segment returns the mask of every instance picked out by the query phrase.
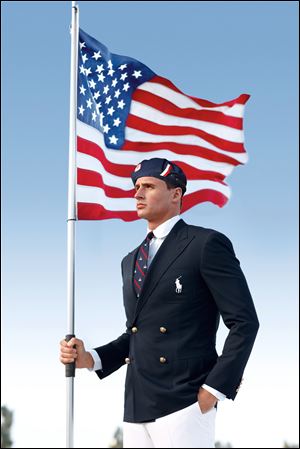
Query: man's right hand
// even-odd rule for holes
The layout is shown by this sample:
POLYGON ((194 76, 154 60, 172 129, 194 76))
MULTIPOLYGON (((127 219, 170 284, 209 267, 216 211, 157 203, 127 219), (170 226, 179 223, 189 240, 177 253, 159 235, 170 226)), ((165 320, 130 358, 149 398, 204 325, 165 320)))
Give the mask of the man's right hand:
POLYGON ((84 344, 82 340, 73 337, 70 341, 62 340, 60 343, 60 359, 61 363, 66 364, 71 363, 75 361, 76 368, 93 368, 94 364, 93 356, 89 352, 85 350, 84 344), (72 346, 76 345, 75 348, 72 346))

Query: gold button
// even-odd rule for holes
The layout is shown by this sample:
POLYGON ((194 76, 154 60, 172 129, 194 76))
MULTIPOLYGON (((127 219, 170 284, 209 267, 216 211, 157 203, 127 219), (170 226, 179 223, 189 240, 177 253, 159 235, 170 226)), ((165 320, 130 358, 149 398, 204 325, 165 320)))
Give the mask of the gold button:
POLYGON ((166 333, 167 329, 164 327, 160 327, 160 332, 162 333, 166 333))
POLYGON ((131 361, 130 358, 125 358, 125 362, 126 364, 130 364, 131 361))
POLYGON ((166 361, 167 361, 165 357, 160 357, 160 363, 166 363, 166 361))
POLYGON ((137 333, 138 330, 137 327, 132 327, 132 333, 137 333))

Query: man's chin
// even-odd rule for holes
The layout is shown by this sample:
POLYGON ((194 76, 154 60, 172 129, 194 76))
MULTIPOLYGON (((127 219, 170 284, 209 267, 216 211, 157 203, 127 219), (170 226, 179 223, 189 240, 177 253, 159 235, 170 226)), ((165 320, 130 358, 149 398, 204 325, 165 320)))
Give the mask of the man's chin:
POLYGON ((145 208, 140 208, 138 209, 137 210, 137 214, 139 218, 142 218, 147 219, 147 214, 145 210, 145 208))

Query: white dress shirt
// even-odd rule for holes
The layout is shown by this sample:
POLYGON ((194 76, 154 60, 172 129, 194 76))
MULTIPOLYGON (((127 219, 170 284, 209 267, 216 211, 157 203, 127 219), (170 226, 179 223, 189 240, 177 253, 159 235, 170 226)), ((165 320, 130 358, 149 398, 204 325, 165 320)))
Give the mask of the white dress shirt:
MULTIPOLYGON (((163 242, 171 230, 174 226, 174 225, 182 218, 178 215, 169 219, 163 223, 158 226, 153 232, 154 236, 151 240, 149 245, 148 266, 149 267, 157 252, 163 242)), ((95 350, 91 349, 90 352, 93 358, 94 362, 94 366, 90 371, 102 370, 102 363, 100 358, 98 354, 95 350)), ((201 386, 212 394, 219 400, 223 400, 227 397, 224 394, 205 384, 201 386)), ((147 234, 151 231, 148 227, 147 234)))

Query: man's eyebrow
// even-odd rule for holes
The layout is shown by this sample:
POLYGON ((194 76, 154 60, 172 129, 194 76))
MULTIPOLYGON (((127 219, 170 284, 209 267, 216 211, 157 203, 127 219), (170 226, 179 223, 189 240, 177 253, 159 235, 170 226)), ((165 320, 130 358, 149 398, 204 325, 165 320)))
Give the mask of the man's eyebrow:
POLYGON ((149 186, 154 187, 155 185, 155 184, 148 182, 144 182, 146 183, 143 183, 139 184, 141 183, 136 183, 135 186, 137 188, 141 186, 149 186))

